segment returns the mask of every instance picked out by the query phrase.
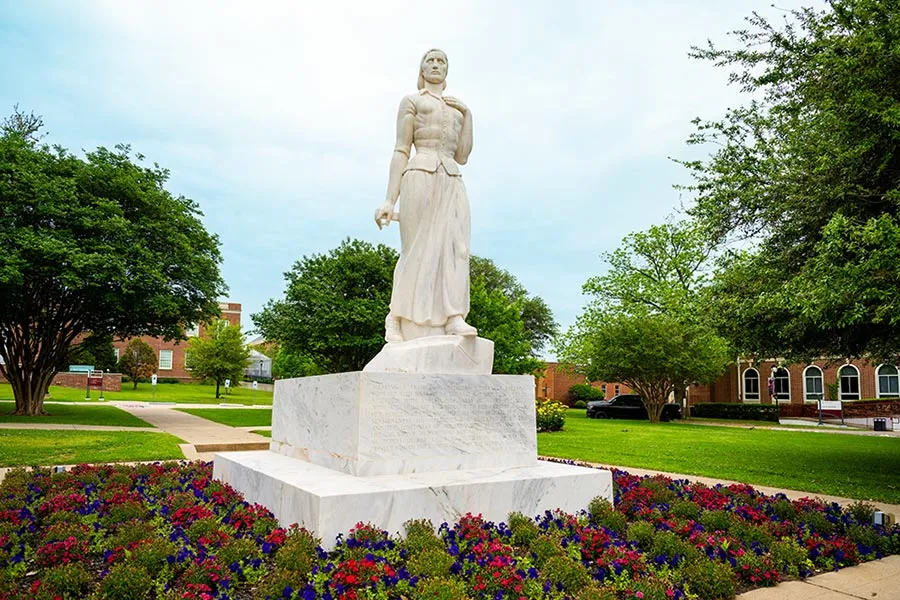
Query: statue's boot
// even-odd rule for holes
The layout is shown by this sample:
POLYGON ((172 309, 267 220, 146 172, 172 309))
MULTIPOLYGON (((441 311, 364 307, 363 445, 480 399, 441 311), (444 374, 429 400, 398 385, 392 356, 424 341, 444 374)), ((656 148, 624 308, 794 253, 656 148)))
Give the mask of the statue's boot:
POLYGON ((445 327, 445 333, 448 335, 471 336, 477 336, 477 329, 465 322, 461 315, 455 315, 449 319, 445 327))
POLYGON ((386 317, 385 324, 385 341, 388 343, 398 343, 404 341, 401 330, 400 319, 390 314, 386 317))

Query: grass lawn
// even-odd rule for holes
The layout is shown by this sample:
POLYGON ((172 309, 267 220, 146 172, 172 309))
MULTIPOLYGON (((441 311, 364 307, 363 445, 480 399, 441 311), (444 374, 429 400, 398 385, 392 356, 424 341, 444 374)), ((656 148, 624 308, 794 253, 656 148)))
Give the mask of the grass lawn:
POLYGON ((250 409, 205 408, 201 409, 178 409, 179 411, 193 415, 219 423, 234 427, 265 426, 271 426, 272 422, 272 411, 269 409, 250 409))
POLYGON ((634 467, 733 480, 745 483, 900 504, 900 439, 794 431, 732 428, 671 423, 651 424, 645 421, 587 419, 583 411, 569 410, 564 431, 538 434, 539 454, 628 467, 634 467))
POLYGON ((692 417, 688 420, 680 421, 679 424, 689 424, 693 423, 706 424, 719 424, 724 426, 741 427, 775 427, 792 429, 811 430, 836 429, 835 427, 819 426, 813 423, 807 425, 785 424, 780 424, 777 422, 768 421, 746 420, 711 418, 702 418, 692 417))
POLYGON ((271 430, 254 430, 250 432, 263 436, 271 438, 272 434, 271 430))
POLYGON ((152 425, 114 406, 84 406, 61 404, 45 404, 45 410, 50 414, 46 416, 33 417, 23 416, 14 416, 10 414, 16 406, 11 402, 0 401, 0 423, 68 424, 132 427, 153 427, 152 425))
POLYGON ((177 445, 183 441, 171 435, 162 433, 74 431, 0 430, 0 467, 114 462, 183 459, 184 455, 177 445))
MULTIPOLYGON (((238 387, 229 389, 227 397, 215 398, 215 386, 189 383, 173 384, 157 384, 155 394, 150 383, 139 383, 137 389, 132 389, 133 383, 123 383, 121 392, 104 392, 104 400, 147 402, 152 400, 163 402, 209 404, 230 403, 250 405, 272 405, 273 392, 248 389, 238 387)), ((85 390, 81 389, 51 386, 49 399, 54 401, 77 402, 85 402, 85 390)), ((11 386, 5 383, 0 385, 0 400, 14 400, 11 386)), ((99 391, 91 390, 91 401, 98 401, 99 391)))

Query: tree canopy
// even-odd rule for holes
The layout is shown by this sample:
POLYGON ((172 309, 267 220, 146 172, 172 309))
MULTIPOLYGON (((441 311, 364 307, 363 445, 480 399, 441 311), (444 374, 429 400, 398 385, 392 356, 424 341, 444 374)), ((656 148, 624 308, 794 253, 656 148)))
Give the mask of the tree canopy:
MULTIPOLYGON (((388 246, 349 239, 326 254, 317 254, 302 257, 285 276, 287 283, 284 299, 269 301, 261 312, 251 315, 255 326, 268 340, 278 342, 284 354, 281 361, 286 371, 292 371, 296 367, 305 373, 360 371, 384 346, 384 323, 389 307, 394 266, 398 258, 397 252, 388 246)), ((480 330, 478 334, 495 342, 495 373, 530 373, 541 365, 535 355, 557 329, 551 312, 541 298, 530 296, 516 278, 487 259, 471 257, 471 285, 469 322, 480 330)))
POLYGON ((34 140, 6 127, 0 137, 0 355, 4 362, 0 370, 12 384, 17 414, 42 414, 43 398, 54 375, 65 366, 71 344, 88 331, 100 336, 132 337, 143 335, 183 338, 185 323, 203 321, 218 313, 217 298, 226 290, 219 273, 219 240, 204 229, 196 203, 164 189, 169 173, 159 166, 145 167, 126 145, 111 151, 102 147, 80 158, 59 147, 39 146, 34 140))
POLYGON ((830 0, 823 10, 807 8, 789 12, 783 23, 772 23, 754 13, 746 29, 734 33, 736 44, 730 49, 711 44, 693 50, 693 56, 730 70, 730 81, 747 94, 748 102, 715 121, 699 121, 689 143, 713 145, 716 149, 709 159, 683 162, 691 172, 696 203, 690 211, 717 242, 747 241, 743 250, 726 252, 721 259, 719 275, 708 297, 723 329, 743 353, 800 358, 867 355, 896 361, 900 352, 900 221, 900 53, 900 12, 896 2, 881 0, 830 0))
POLYGON ((237 382, 243 379, 244 370, 247 368, 250 351, 244 342, 240 326, 230 324, 226 319, 217 319, 205 325, 202 336, 189 338, 187 353, 190 362, 191 376, 196 379, 204 380, 208 379, 216 382, 216 398, 220 398, 220 388, 227 379, 237 382))
POLYGON ((156 354, 151 346, 140 338, 136 338, 129 341, 122 353, 117 366, 119 371, 129 377, 133 383, 133 389, 137 389, 138 381, 149 377, 158 369, 158 360, 156 354))

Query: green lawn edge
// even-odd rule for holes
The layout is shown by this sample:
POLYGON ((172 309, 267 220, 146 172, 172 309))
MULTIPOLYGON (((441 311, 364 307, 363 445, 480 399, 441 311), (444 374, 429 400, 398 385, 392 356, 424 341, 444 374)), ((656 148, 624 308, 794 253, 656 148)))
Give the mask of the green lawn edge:
MULTIPOLYGON (((159 384, 155 388, 149 383, 139 383, 135 390, 132 383, 123 383, 121 391, 104 391, 104 401, 149 402, 163 402, 181 404, 205 404, 216 405, 221 403, 268 406, 272 405, 273 392, 262 390, 255 390, 238 387, 230 388, 226 397, 224 388, 219 389, 222 394, 220 398, 215 398, 215 385, 211 385, 195 383, 159 384)), ((82 388, 71 388, 52 385, 49 390, 50 395, 46 400, 54 402, 86 403, 86 391, 82 388)), ((0 383, 0 401, 10 401, 14 400, 11 386, 7 383, 0 383)), ((99 390, 90 390, 90 402, 99 401, 99 390)))
POLYGON ((234 427, 267 426, 271 426, 272 422, 272 409, 257 409, 199 408, 178 408, 177 411, 196 416, 218 423, 234 427))
POLYGON ((184 443, 181 439, 166 433, 140 432, 67 431, 0 429, 0 467, 70 465, 68 464, 176 460, 181 460, 185 457, 178 445, 184 443))
POLYGON ((14 409, 14 403, 6 401, 0 401, 0 423, 27 424, 39 425, 44 424, 62 424, 152 428, 153 425, 125 411, 113 406, 81 406, 69 404, 45 403, 44 408, 48 415, 38 416, 15 416, 10 414, 14 409))

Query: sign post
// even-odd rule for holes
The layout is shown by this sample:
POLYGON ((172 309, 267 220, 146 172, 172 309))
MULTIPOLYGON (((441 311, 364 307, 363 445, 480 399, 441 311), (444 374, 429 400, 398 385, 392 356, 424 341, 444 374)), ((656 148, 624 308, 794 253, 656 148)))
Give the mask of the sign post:
POLYGON ((158 375, 156 374, 152 374, 151 377, 151 402, 155 401, 155 388, 157 384, 158 379, 158 375))
POLYGON ((252 406, 255 402, 258 386, 258 381, 254 380, 252 383, 253 392, 253 396, 251 402, 252 406))
POLYGON ((842 401, 838 400, 834 401, 827 401, 820 398, 819 403, 818 425, 823 424, 822 417, 824 411, 830 415, 831 415, 840 417, 842 426, 844 423, 844 419, 842 407, 842 401))
POLYGON ((227 401, 228 388, 229 389, 231 381, 229 380, 231 379, 226 379, 224 383, 225 393, 225 397, 227 401))

